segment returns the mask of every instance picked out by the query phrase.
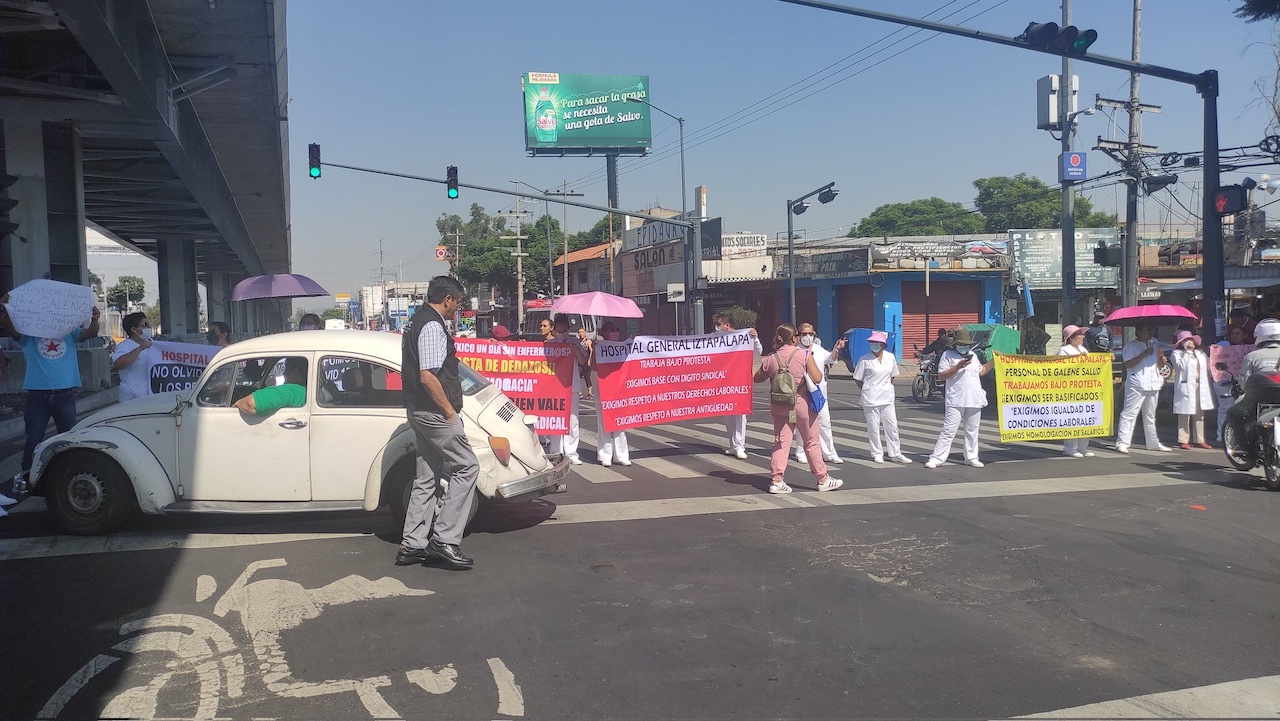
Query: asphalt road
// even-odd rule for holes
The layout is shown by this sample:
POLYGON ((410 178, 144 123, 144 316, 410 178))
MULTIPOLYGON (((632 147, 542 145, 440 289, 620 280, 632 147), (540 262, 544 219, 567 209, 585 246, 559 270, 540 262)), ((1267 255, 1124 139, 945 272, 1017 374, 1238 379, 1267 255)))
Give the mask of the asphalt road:
MULTIPOLYGON (((583 465, 569 492, 538 503, 483 508, 462 547, 478 564, 470 573, 391 565, 398 536, 384 514, 151 518, 108 540, 53 537, 42 512, 18 512, 0 522, 0 588, 6 589, 2 718, 175 717, 497 719, 1007 718, 1161 693, 1165 706, 1143 700, 1146 717, 1209 707, 1225 717, 1247 706, 1252 716, 1280 717, 1280 689, 1267 678, 1277 674, 1280 624, 1274 601, 1280 594, 1280 494, 1265 492, 1250 475, 1224 471, 1218 451, 1114 454, 1107 443, 1091 459, 1064 459, 1055 444, 997 444, 993 418, 983 424, 983 468, 875 465, 869 461, 851 382, 831 381, 843 490, 818 494, 806 469, 793 462, 788 474, 795 495, 768 496, 767 416, 752 416, 748 462, 723 456, 723 424, 692 422, 631 432, 633 467, 583 465), (1228 683, 1186 695, 1169 692, 1228 683)), ((921 462, 940 422, 941 404, 919 405, 899 403, 907 453, 921 462)), ((1118 716, 1113 705, 1073 715, 1118 716)))

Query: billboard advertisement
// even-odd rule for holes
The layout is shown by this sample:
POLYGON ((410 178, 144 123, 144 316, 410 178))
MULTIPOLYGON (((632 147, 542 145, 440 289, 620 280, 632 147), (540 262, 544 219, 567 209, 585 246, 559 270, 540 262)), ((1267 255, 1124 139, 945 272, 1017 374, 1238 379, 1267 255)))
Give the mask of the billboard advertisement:
POLYGON ((627 102, 627 98, 649 100, 649 76, 621 75, 586 75, 540 72, 530 72, 522 76, 526 148, 531 155, 591 154, 604 151, 640 155, 645 154, 652 143, 650 107, 644 102, 627 102))
MULTIPOLYGON (((1010 229, 1009 233, 1011 254, 1016 278, 1034 290, 1062 288, 1062 250, 1060 229, 1010 229)), ((1101 241, 1107 245, 1115 245, 1119 242, 1117 228, 1076 228, 1075 235, 1076 284, 1078 288, 1117 288, 1119 280, 1119 268, 1100 266, 1093 262, 1093 250, 1101 241)))

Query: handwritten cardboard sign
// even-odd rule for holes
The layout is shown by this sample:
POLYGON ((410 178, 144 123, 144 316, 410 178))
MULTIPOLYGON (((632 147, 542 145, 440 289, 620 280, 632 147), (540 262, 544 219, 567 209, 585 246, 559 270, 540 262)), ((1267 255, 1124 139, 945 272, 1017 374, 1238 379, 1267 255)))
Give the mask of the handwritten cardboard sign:
POLYGON ((17 331, 22 334, 39 338, 60 338, 83 326, 90 320, 95 303, 94 292, 88 287, 44 279, 37 279, 28 282, 11 291, 6 309, 17 331))
POLYGON ((1254 344, 1246 345, 1214 345, 1209 348, 1210 367, 1213 380, 1217 382, 1224 382, 1230 378, 1239 376, 1245 356, 1257 348, 1254 344), (1220 362, 1227 366, 1225 371, 1218 370, 1215 365, 1220 362))

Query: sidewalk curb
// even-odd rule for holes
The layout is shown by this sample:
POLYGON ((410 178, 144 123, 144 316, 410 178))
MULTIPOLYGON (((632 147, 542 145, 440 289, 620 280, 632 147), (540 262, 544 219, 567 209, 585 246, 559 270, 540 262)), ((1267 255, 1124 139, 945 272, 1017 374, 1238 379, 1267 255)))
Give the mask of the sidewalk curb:
MULTIPOLYGON (((78 400, 76 410, 78 416, 114 404, 118 401, 119 390, 117 386, 93 394, 78 400)), ((11 441, 25 436, 25 420, 21 416, 0 423, 0 443, 11 441)))

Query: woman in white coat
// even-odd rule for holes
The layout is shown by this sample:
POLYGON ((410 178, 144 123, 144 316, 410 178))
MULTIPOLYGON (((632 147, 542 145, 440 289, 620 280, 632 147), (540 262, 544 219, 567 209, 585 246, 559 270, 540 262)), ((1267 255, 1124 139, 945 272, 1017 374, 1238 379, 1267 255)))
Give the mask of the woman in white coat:
MULTIPOLYGON (((1058 356, 1069 356, 1086 355, 1089 349, 1084 345, 1086 329, 1075 325, 1068 325, 1063 330, 1063 344, 1059 350, 1058 356)), ((1076 458, 1093 457, 1094 453, 1088 450, 1089 438, 1064 440, 1062 451, 1063 455, 1076 458)))
POLYGON ((884 463, 885 449, 881 443, 881 428, 887 441, 888 459, 905 465, 912 462, 902 454, 897 423, 893 380, 899 373, 896 357, 886 349, 887 334, 881 331, 875 331, 868 338, 869 351, 860 358, 854 370, 854 379, 862 391, 860 399, 866 420, 869 443, 875 463, 884 463))
POLYGON ((1206 440, 1204 422, 1204 412, 1214 408, 1215 399, 1207 355, 1200 349, 1200 338, 1185 330, 1178 333, 1170 360, 1176 371, 1174 386, 1174 412, 1178 418, 1178 447, 1187 451, 1194 445, 1207 449, 1212 447, 1206 440))

